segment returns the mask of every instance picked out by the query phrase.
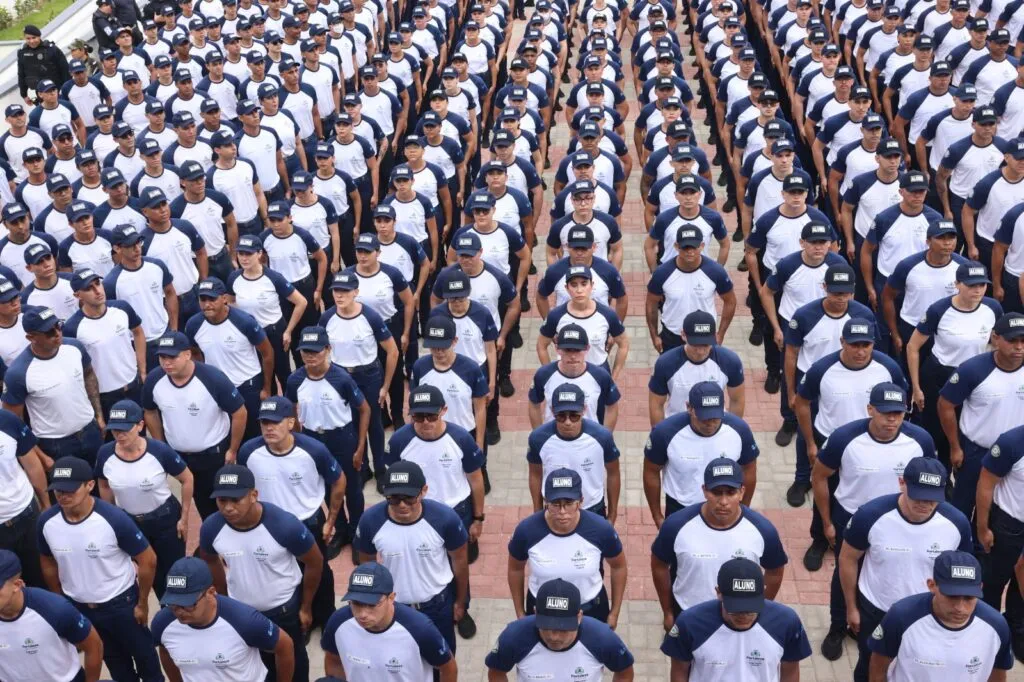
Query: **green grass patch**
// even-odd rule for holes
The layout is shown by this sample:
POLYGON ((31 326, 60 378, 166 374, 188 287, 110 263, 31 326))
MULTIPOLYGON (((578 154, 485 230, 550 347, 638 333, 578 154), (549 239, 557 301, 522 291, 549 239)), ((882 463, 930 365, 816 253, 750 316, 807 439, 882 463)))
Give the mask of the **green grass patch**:
POLYGON ((73 4, 74 0, 45 0, 38 9, 19 19, 10 27, 0 30, 0 40, 21 40, 23 36, 23 28, 27 25, 35 25, 41 29, 55 18, 63 11, 73 4))

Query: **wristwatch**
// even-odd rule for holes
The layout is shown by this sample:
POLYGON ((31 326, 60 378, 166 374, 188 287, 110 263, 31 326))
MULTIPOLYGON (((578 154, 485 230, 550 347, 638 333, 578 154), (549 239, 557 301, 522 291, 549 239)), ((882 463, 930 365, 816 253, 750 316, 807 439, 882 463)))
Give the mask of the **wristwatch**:
POLYGON ((472 520, 482 522, 485 520, 485 514, 480 514, 482 515, 474 515, 472 520))

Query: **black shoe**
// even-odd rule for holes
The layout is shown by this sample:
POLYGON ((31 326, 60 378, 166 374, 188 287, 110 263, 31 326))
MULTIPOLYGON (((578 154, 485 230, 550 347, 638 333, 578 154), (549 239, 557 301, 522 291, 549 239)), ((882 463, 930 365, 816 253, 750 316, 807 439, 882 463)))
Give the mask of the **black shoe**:
POLYGON ((778 431, 775 437, 775 443, 782 448, 788 446, 795 436, 797 425, 785 422, 778 431))
POLYGON ((824 639, 821 644, 820 650, 822 654, 827 660, 834 661, 838 660, 841 656, 843 652, 844 642, 846 636, 845 627, 841 628, 831 629, 824 639))
POLYGON ((484 489, 485 495, 489 494, 492 488, 487 469, 485 464, 481 469, 483 479, 484 489))
POLYGON ((523 345, 523 340, 521 334, 517 329, 513 329, 509 334, 507 339, 509 344, 511 344, 512 348, 515 349, 521 348, 523 345))
POLYGON ((486 429, 485 436, 486 443, 490 446, 495 446, 501 441, 501 435, 500 428, 496 425, 494 425, 493 429, 489 427, 486 429))
POLYGON ((736 204, 734 199, 729 197, 723 206, 723 212, 727 213, 732 211, 736 209, 736 204))
POLYGON ((766 378, 764 386, 764 389, 768 394, 773 395, 779 393, 781 382, 780 376, 776 374, 769 374, 766 378))
POLYGON ((473 564, 479 557, 479 546, 478 542, 469 542, 467 551, 468 555, 467 559, 469 564, 473 564))
POLYGON ((368 466, 364 466, 359 473, 362 483, 365 487, 365 484, 374 478, 373 472, 368 466))
POLYGON ((761 346, 763 342, 763 335, 760 327, 758 324, 754 324, 748 337, 748 341, 751 345, 756 346, 761 346))
POLYGON ((535 263, 531 262, 530 267, 528 273, 530 275, 536 275, 537 273, 537 269, 535 263))
POLYGON ((1011 632, 1011 646, 1015 656, 1019 661, 1024 662, 1024 632, 1011 632))
POLYGON ((740 272, 747 272, 748 268, 747 264, 745 260, 740 260, 738 264, 737 265, 737 270, 740 272))
POLYGON ((564 73, 563 71, 561 78, 561 82, 566 84, 570 83, 570 79, 569 75, 567 71, 565 71, 564 73))
POLYGON ((806 551, 803 560, 804 568, 811 572, 815 572, 821 569, 824 557, 829 548, 827 541, 815 539, 806 551))
POLYGON ((499 381, 499 392, 502 397, 509 398, 515 395, 515 388, 508 376, 504 376, 499 381))
POLYGON ((325 559, 328 561, 332 560, 339 556, 343 547, 346 543, 346 537, 340 532, 336 532, 334 537, 325 547, 325 559))
POLYGON ((728 178, 724 173, 720 175, 717 184, 720 187, 726 187, 728 183, 728 178))
POLYGON ((532 306, 528 298, 524 298, 521 302, 521 312, 525 313, 531 310, 532 306))
POLYGON ((467 611, 456 625, 456 629, 460 637, 464 639, 471 639, 477 634, 477 627, 474 620, 467 611))
POLYGON ((741 229, 737 228, 732 235, 732 242, 737 243, 743 242, 744 238, 743 233, 741 229))
POLYGON ((792 507, 800 507, 804 505, 806 501, 806 497, 811 488, 810 482, 804 481, 795 481, 787 490, 786 497, 787 503, 792 507))
POLYGON ((376 489, 378 493, 383 496, 384 494, 384 488, 383 477, 379 477, 376 481, 376 489))
POLYGON ((544 169, 547 170, 551 168, 551 162, 549 158, 545 158, 544 163, 544 169))

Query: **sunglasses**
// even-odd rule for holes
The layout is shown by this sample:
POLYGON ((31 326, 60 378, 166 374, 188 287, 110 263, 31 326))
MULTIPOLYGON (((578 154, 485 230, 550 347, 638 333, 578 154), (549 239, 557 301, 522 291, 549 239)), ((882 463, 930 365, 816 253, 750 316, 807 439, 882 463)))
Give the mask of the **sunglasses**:
POLYGON ((579 413, 571 412, 561 412, 555 415, 556 422, 562 423, 569 422, 574 423, 578 422, 582 419, 583 415, 579 413))
POLYGON ((417 496, 392 495, 387 497, 387 502, 390 507, 397 507, 402 505, 411 506, 417 501, 417 496))
POLYGON ((440 415, 436 414, 413 414, 412 417, 413 421, 417 423, 434 423, 440 419, 440 415))

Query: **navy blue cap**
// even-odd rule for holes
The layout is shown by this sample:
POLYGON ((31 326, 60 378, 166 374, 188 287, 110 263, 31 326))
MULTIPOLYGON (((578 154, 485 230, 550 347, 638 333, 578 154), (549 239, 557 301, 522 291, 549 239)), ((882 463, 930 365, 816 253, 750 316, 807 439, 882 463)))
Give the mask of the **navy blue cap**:
POLYGON ((66 456, 60 458, 55 462, 51 475, 51 481, 47 489, 50 491, 75 492, 85 483, 94 478, 92 468, 87 461, 77 457, 66 456))
MULTIPOLYGON (((211 136, 210 142, 210 146, 215 149, 234 144, 234 139, 232 133, 226 130, 219 130, 211 136)), ((241 111, 238 113, 250 113, 251 109, 245 111, 241 111)), ((247 104, 252 105, 251 100, 247 104)))
POLYGON ((217 470, 214 479, 214 484, 210 499, 222 498, 239 499, 255 488, 255 478, 253 472, 244 466, 236 464, 228 464, 217 470))
POLYGON ((687 223, 678 228, 676 236, 676 246, 683 248, 696 248, 704 243, 704 237, 700 228, 695 225, 687 223))
POLYGON ((199 283, 197 289, 199 298, 217 298, 228 293, 225 284, 218 277, 208 277, 199 283))
POLYGON ((15 103, 15 104, 8 105, 5 109, 5 117, 13 117, 25 114, 25 110, 22 104, 15 103))
POLYGON ((594 193, 596 188, 594 183, 591 180, 581 179, 576 181, 572 184, 570 192, 573 197, 585 194, 590 194, 594 193))
POLYGON ((157 100, 148 101, 145 106, 145 114, 154 114, 165 113, 165 109, 163 103, 157 100))
MULTIPOLYGON (((672 151, 672 160, 674 161, 695 160, 696 156, 693 146, 685 143, 683 143, 675 146, 672 151)), ((696 181, 696 177, 691 174, 687 174, 681 177, 689 177, 696 181)))
POLYGON ((379 240, 375 234, 369 233, 361 233, 355 242, 354 249, 357 251, 380 251, 380 245, 379 240))
POLYGON ((475 233, 467 231, 455 239, 453 246, 454 251, 458 255, 463 255, 474 256, 479 253, 482 247, 479 237, 475 233))
POLYGON ((1006 313, 997 320, 992 331, 1004 339, 1015 339, 1024 336, 1024 315, 1016 312, 1006 313))
POLYGON ((560 578, 544 582, 537 590, 535 605, 535 624, 537 628, 546 630, 567 631, 576 631, 579 627, 579 615, 581 608, 581 596, 578 588, 570 582, 560 578))
POLYGON ((576 225, 570 229, 566 241, 568 248, 590 248, 594 243, 594 237, 593 232, 587 225, 576 225))
POLYGON ((274 201, 268 206, 267 213, 268 219, 282 220, 290 215, 290 207, 288 203, 284 201, 274 201))
POLYGON ((902 175, 900 179, 900 188, 910 191, 920 191, 928 189, 928 182, 924 174, 918 171, 910 171, 902 175))
POLYGON ((882 119, 877 113, 869 112, 863 118, 861 122, 861 128, 870 130, 873 129, 881 129, 884 127, 884 123, 882 119))
POLYGON ((885 413, 905 412, 907 407, 907 395, 905 390, 897 384, 890 382, 882 382, 874 386, 871 390, 868 404, 878 412, 885 413))
POLYGON ((936 557, 933 567, 933 579, 937 586, 940 593, 946 596, 961 596, 981 598, 983 596, 982 589, 982 571, 981 566, 977 558, 968 552, 953 550, 945 550, 936 557))
POLYGON ((291 184, 293 190, 300 191, 304 191, 310 189, 313 184, 313 178, 311 174, 305 171, 297 171, 293 176, 291 184))
POLYGON ((375 80, 377 77, 377 72, 375 66, 369 65, 365 65, 359 69, 359 74, 362 79, 370 78, 375 80))
POLYGON ((485 174, 492 172, 499 172, 507 175, 507 167, 500 161, 493 158, 490 162, 484 163, 481 169, 481 173, 485 174))
POLYGON ((1024 139, 1018 138, 1009 142, 1005 153, 1009 154, 1015 159, 1019 160, 1024 159, 1024 139))
POLYGON ((325 328, 320 326, 310 326, 302 329, 296 346, 299 351, 321 352, 330 345, 330 340, 327 332, 325 328))
POLYGON ((41 93, 46 92, 57 89, 57 85, 53 80, 45 79, 38 82, 36 89, 37 93, 41 93))
POLYGON ((94 270, 90 268, 83 268, 74 272, 71 278, 71 286, 73 291, 76 292, 83 290, 93 282, 98 280, 102 280, 102 276, 94 270))
POLYGON ((352 272, 347 272, 343 271, 335 274, 330 285, 332 290, 353 291, 359 288, 359 278, 352 272))
POLYGON ((591 268, 585 265, 571 265, 567 270, 565 276, 565 282, 567 283, 575 279, 579 278, 593 281, 593 276, 591 268))
POLYGON ((31 245, 23 252, 23 256, 24 260, 27 265, 35 265, 48 256, 54 256, 46 243, 39 242, 31 245))
POLYGON ((192 113, 188 111, 178 111, 173 118, 173 124, 175 128, 184 127, 195 124, 195 119, 192 113))
POLYGON ((902 149, 899 143, 899 141, 894 138, 886 138, 888 139, 881 140, 876 150, 877 154, 884 157, 891 156, 902 156, 902 149))
POLYGON ((122 121, 118 121, 114 123, 111 133, 114 138, 120 138, 134 135, 134 129, 126 122, 122 121))
POLYGON ((45 154, 41 148, 33 146, 25 149, 22 153, 22 161, 39 160, 45 159, 45 154))
POLYGON ((773 142, 771 146, 771 153, 775 155, 788 151, 793 152, 795 151, 795 147, 792 141, 784 137, 781 137, 773 142))
POLYGON ((150 209, 168 201, 166 196, 162 190, 158 187, 153 186, 145 189, 140 199, 140 203, 144 209, 150 209))
POLYGON ((905 466, 902 477, 906 486, 907 495, 910 499, 940 502, 945 501, 945 489, 948 477, 948 473, 945 467, 937 458, 919 456, 911 459, 905 466))
POLYGON ((9 302, 14 299, 20 297, 20 292, 17 286, 10 280, 0 274, 0 302, 5 303, 9 302))
POLYGON ((581 151, 574 152, 571 158, 571 163, 573 168, 577 168, 585 166, 592 166, 594 162, 593 156, 588 152, 584 150, 579 150, 581 151))
POLYGON ((257 91, 258 97, 261 100, 276 96, 279 94, 279 89, 276 84, 269 82, 265 82, 260 85, 257 91))
POLYGON ((972 285, 989 284, 991 281, 984 265, 976 261, 971 261, 960 264, 957 268, 955 280, 966 285, 972 285))
POLYGON ((548 502, 560 500, 582 500, 582 480, 580 476, 575 470, 566 468, 559 468, 550 472, 544 483, 544 499, 548 502))
POLYGON ((84 63, 80 60, 71 60, 69 63, 69 69, 70 73, 78 73, 86 71, 86 67, 84 63))
POLYGON ((198 161, 192 160, 185 161, 179 168, 180 178, 187 180, 193 180, 205 178, 205 173, 202 166, 198 161))
POLYGON ((498 122, 511 121, 519 121, 522 117, 521 113, 516 109, 508 106, 500 111, 497 117, 498 122))
POLYGON ((945 61, 936 61, 931 65, 930 76, 936 76, 951 75, 952 71, 951 65, 945 61))
POLYGON ((558 330, 555 341, 557 348, 561 350, 586 350, 589 346, 589 340, 586 330, 581 326, 574 323, 570 323, 558 330))
POLYGON ((16 202, 12 202, 7 204, 3 207, 1 216, 3 221, 6 222, 12 221, 29 215, 27 208, 23 204, 16 202))
POLYGON ((81 149, 76 152, 76 161, 75 159, 76 166, 80 167, 88 163, 95 162, 99 163, 94 151, 90 149, 81 149))
POLYGON ((141 155, 148 156, 158 153, 162 151, 159 142, 153 138, 146 138, 140 142, 138 146, 141 155))
POLYGON ((0 551, 0 583, 4 583, 21 573, 22 569, 20 561, 17 555, 12 551, 4 549, 0 551))
POLYGON ((928 224, 926 235, 929 238, 947 235, 956 235, 957 233, 955 223, 951 220, 939 220, 928 224))
POLYGON ((495 132, 492 138, 492 146, 496 148, 506 146, 504 147, 515 145, 515 139, 511 132, 504 130, 500 130, 495 132))
POLYGON ((396 220, 397 214, 393 205, 389 204, 378 204, 373 211, 373 218, 384 218, 392 220, 396 220))
POLYGON ((916 39, 914 45, 914 49, 922 49, 931 50, 934 46, 934 42, 931 36, 926 34, 920 34, 916 39))
POLYGON ((333 146, 329 143, 322 143, 318 143, 315 149, 315 158, 321 158, 325 159, 334 156, 333 146))
POLYGON ((442 316, 434 316, 428 320, 426 332, 423 341, 424 348, 447 349, 451 347, 456 336, 456 329, 454 321, 450 317, 442 316))
POLYGON ((197 557, 188 556, 176 560, 168 570, 164 593, 160 603, 165 606, 172 606, 189 607, 194 606, 200 598, 213 584, 213 578, 208 566, 205 561, 197 557))
POLYGON ((111 431, 128 431, 144 420, 144 412, 141 406, 133 400, 126 399, 115 402, 110 408, 107 421, 106 430, 111 431))
POLYGON ((717 579, 718 590, 721 595, 723 607, 725 611, 732 614, 741 613, 760 613, 764 606, 764 575, 759 565, 747 558, 738 557, 727 560, 719 569, 717 579))
POLYGON ((166 356, 173 357, 179 355, 180 353, 191 349, 192 345, 189 339, 184 333, 177 331, 168 331, 157 339, 155 354, 159 356, 166 356))
POLYGON ((987 39, 989 42, 1002 43, 1008 43, 1012 40, 1010 32, 1005 28, 997 28, 988 34, 987 39))
POLYGON ((870 319, 854 317, 847 320, 842 328, 841 337, 844 342, 851 343, 874 342, 876 334, 875 322, 870 319))
POLYGON ((60 320, 56 315, 52 309, 44 306, 24 306, 22 326, 27 333, 44 333, 49 331, 60 324, 60 320))
POLYGON ((71 184, 66 176, 60 173, 53 173, 47 178, 46 183, 47 191, 52 193, 65 188, 70 188, 71 184))
POLYGON ((467 207, 471 211, 477 209, 484 209, 489 210, 495 207, 496 200, 493 194, 486 190, 477 190, 470 195, 467 207))
POLYGON ((715 419, 721 419, 725 413, 725 399, 723 390, 717 383, 709 381, 702 381, 693 385, 689 390, 688 399, 689 405, 694 411, 697 418, 702 420, 715 419))
POLYGON ((134 226, 130 224, 120 224, 115 226, 111 232, 114 246, 131 246, 143 240, 142 236, 134 226))
POLYGON ((393 182, 397 180, 413 180, 413 173, 411 169, 408 165, 402 164, 401 165, 394 167, 391 173, 391 181, 393 182))
POLYGON ((73 136, 71 128, 67 124, 61 123, 54 126, 51 131, 51 137, 56 140, 66 135, 69 136, 73 136))
POLYGON ((279 423, 287 419, 295 416, 295 407, 291 400, 283 396, 270 396, 260 402, 258 417, 259 421, 265 421, 279 423))
POLYGON ((841 263, 829 267, 826 271, 824 283, 826 291, 830 293, 853 293, 855 289, 856 277, 855 271, 849 264, 841 263))
POLYGON ((735 461, 721 455, 709 461, 704 470, 703 480, 705 489, 710 490, 719 487, 726 487, 737 489, 743 487, 744 480, 742 467, 735 461))
POLYGON ((820 221, 811 221, 803 226, 801 233, 801 239, 810 242, 817 242, 832 241, 833 237, 831 227, 820 221))
POLYGON ((357 566, 350 575, 348 591, 342 596, 343 600, 368 605, 377 605, 382 598, 394 592, 394 583, 390 571, 384 566, 376 562, 366 562, 357 566))
POLYGON ((416 462, 409 460, 400 460, 388 467, 386 479, 383 484, 383 495, 388 496, 394 495, 413 496, 418 496, 426 484, 426 479, 421 467, 416 462))
POLYGON ((240 237, 236 246, 236 251, 240 253, 246 253, 250 254, 257 253, 263 250, 263 246, 259 239, 254 235, 244 235, 240 237))
POLYGON ((176 83, 191 81, 193 80, 193 76, 191 71, 187 68, 181 67, 174 72, 173 79, 176 83))
POLYGON ((139 81, 141 80, 137 72, 133 70, 129 69, 121 72, 122 82, 127 83, 134 81, 139 81))
MULTIPOLYGON (((217 100, 210 98, 206 98, 201 102, 200 109, 201 113, 209 113, 213 111, 220 111, 220 105, 217 100)), ((211 57, 214 55, 211 52, 211 57)), ((209 63, 209 58, 206 63, 209 63)))
POLYGON ((448 277, 444 284, 442 292, 442 298, 446 299, 463 298, 469 297, 471 289, 471 282, 468 276, 460 270, 451 273, 448 277))
POLYGON ((444 394, 435 386, 427 384, 423 384, 411 390, 409 394, 409 414, 438 414, 446 405, 444 394))
POLYGON ((586 121, 580 126, 579 135, 580 139, 595 138, 600 136, 602 132, 602 127, 593 121, 586 121))
POLYGON ((683 332, 687 345, 713 345, 717 344, 715 317, 706 311, 700 310, 694 310, 686 315, 683 321, 683 332))
POLYGON ((785 192, 800 191, 809 192, 809 184, 808 180, 802 174, 792 173, 783 180, 782 191, 785 192))

